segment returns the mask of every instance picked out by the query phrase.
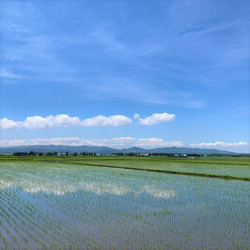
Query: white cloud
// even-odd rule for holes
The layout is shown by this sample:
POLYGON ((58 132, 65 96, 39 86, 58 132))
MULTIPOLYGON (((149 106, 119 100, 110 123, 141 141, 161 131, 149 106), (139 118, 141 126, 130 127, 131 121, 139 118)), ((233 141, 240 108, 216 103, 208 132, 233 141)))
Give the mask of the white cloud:
MULTIPOLYGON (((181 147, 186 146, 180 141, 165 141, 160 138, 141 138, 125 137, 121 137, 106 139, 88 139, 76 137, 69 137, 67 138, 59 137, 57 138, 41 138, 29 139, 7 140, 0 140, 0 147, 18 146, 37 145, 58 145, 79 146, 83 145, 90 146, 105 146, 118 149, 134 147, 141 147, 146 149, 168 147, 181 147)), ((190 144, 191 147, 208 148, 227 150, 234 152, 245 153, 250 153, 250 144, 246 142, 229 143, 223 142, 216 142, 214 143, 206 143, 190 144)))
POLYGON ((44 118, 45 117, 37 116, 27 117, 25 121, 20 123, 22 126, 28 129, 46 129, 51 128, 57 126, 66 126, 66 127, 70 125, 79 125, 80 123, 80 119, 77 117, 69 117, 68 115, 64 114, 60 114, 55 116, 51 115, 44 118))
POLYGON ((120 126, 132 123, 132 119, 128 117, 121 115, 117 115, 106 117, 101 115, 81 121, 79 117, 71 117, 66 114, 59 114, 55 116, 51 115, 45 117, 37 116, 32 116, 28 117, 23 121, 14 121, 4 118, 0 120, 0 129, 7 129, 11 130, 18 129, 22 127, 28 129, 47 129, 60 126, 67 127, 71 125, 80 126, 120 126))
POLYGON ((142 118, 141 119, 139 114, 135 114, 134 117, 134 119, 138 119, 138 123, 144 125, 152 125, 157 124, 163 122, 169 122, 174 120, 176 116, 174 115, 176 114, 160 113, 156 113, 152 115, 143 119, 142 118))
POLYGON ((4 119, 0 119, 0 129, 15 130, 20 129, 20 125, 16 122, 13 121, 6 118, 2 118, 4 119))
POLYGON ((82 139, 77 138, 79 137, 72 137, 70 138, 42 138, 26 139, 6 140, 4 140, 0 141, 0 145, 1 147, 18 146, 37 145, 65 145, 74 146, 85 145, 89 145, 91 144, 88 140, 82 139))
MULTIPOLYGON (((120 126, 132 123, 132 119, 126 116, 122 115, 115 115, 107 117, 102 115, 98 115, 98 116, 85 119, 81 121, 79 117, 75 116, 76 117, 71 117, 66 114, 59 114, 55 116, 51 115, 44 117, 36 115, 28 117, 23 121, 14 121, 4 118, 0 120, 0 129, 17 129, 22 127, 28 129, 47 129, 60 126, 67 127, 71 125, 82 126, 89 126, 87 127, 96 126, 120 126)), ((157 124, 161 122, 169 122, 175 120, 175 115, 166 113, 156 113, 152 115, 143 119, 141 118, 139 114, 134 114, 134 119, 139 119, 138 123, 144 125, 152 125, 157 124)))
POLYGON ((79 146, 83 145, 90 146, 104 146, 121 149, 122 148, 137 147, 141 147, 149 149, 149 148, 164 147, 168 147, 172 146, 179 147, 183 146, 183 143, 179 141, 172 141, 168 142, 160 138, 139 138, 125 137, 106 139, 87 139, 75 137, 69 138, 43 138, 15 140, 0 140, 0 146, 3 147, 13 146, 32 145, 58 145, 79 146))
POLYGON ((15 79, 24 78, 23 76, 15 73, 12 73, 7 70, 3 68, 0 68, 0 77, 5 78, 15 79))
POLYGON ((179 147, 183 146, 183 143, 179 141, 164 141, 163 139, 159 138, 141 138, 123 137, 118 137, 120 138, 104 139, 93 139, 92 141, 98 145, 99 146, 106 146, 115 148, 119 148, 140 147, 146 148, 167 147, 174 146, 179 147))
POLYGON ((81 123, 82 126, 119 126, 127 124, 132 123, 132 120, 128 117, 121 115, 116 115, 107 117, 100 115, 95 117, 86 119, 83 121, 81 123))
POLYGON ((191 147, 206 148, 210 148, 224 150, 241 153, 250 153, 250 144, 247 142, 241 142, 243 141, 237 142, 233 142, 235 143, 229 142, 225 142, 219 141, 217 142, 211 142, 205 143, 205 142, 194 144, 190 144, 191 147))
POLYGON ((190 144, 190 146, 195 147, 213 147, 220 146, 225 147, 240 146, 245 146, 249 144, 246 142, 229 143, 223 142, 206 143, 204 143, 203 141, 202 143, 194 144, 190 144))

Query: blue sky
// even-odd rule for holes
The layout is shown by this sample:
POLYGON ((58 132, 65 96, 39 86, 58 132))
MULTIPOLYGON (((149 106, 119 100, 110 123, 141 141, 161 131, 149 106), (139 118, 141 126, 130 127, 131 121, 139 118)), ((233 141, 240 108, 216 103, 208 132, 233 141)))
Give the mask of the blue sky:
POLYGON ((207 0, 124 1, 120 0, 107 1, 93 0, 54 0, 50 1, 34 0, 2 0, 0 4, 0 33, 1 37, 0 50, 1 55, 0 68, 1 89, 0 98, 0 146, 38 144, 93 145, 103 145, 118 148, 137 146, 148 148, 172 146, 215 148, 239 152, 249 152, 249 36, 248 1, 224 0, 219 1, 207 0))

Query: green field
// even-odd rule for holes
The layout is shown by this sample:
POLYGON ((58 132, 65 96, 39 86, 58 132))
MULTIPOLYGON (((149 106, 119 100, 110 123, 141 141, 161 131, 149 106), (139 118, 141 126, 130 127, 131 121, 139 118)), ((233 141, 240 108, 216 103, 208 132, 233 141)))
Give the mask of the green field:
POLYGON ((131 160, 131 157, 125 158, 108 158, 102 157, 99 159, 94 158, 86 159, 73 159, 75 158, 56 160, 57 161, 66 163, 68 162, 76 164, 84 164, 104 166, 111 167, 117 167, 127 169, 131 169, 153 171, 165 173, 182 174, 189 174, 198 176, 224 178, 229 179, 233 179, 250 180, 250 158, 239 158, 237 159, 232 157, 228 158, 223 158, 219 157, 213 158, 183 159, 168 158, 160 157, 143 158, 133 157, 131 160))
POLYGON ((250 203, 250 182, 248 181, 250 169, 248 158, 213 158, 179 159, 159 157, 152 158, 118 157, 22 157, 0 156, 0 249, 250 249, 249 211, 250 203), (226 179, 224 175, 235 177, 237 179, 226 179), (176 174, 168 174, 167 171, 174 171, 176 174), (201 177, 194 173, 206 174, 201 177), (243 182, 237 177, 246 178, 243 182), (195 175, 187 175, 182 173, 190 173, 195 175), (215 177, 211 178, 211 172, 215 177), (164 172, 153 172, 155 170, 164 172))
POLYGON ((250 181, 250 157, 210 157, 188 158, 153 157, 146 158, 142 157, 119 157, 115 156, 111 157, 101 156, 90 156, 80 157, 66 156, 62 157, 58 156, 54 157, 23 157, 1 156, 0 161, 35 161, 56 162, 61 163, 85 165, 85 166, 90 165, 102 167, 108 167, 141 170, 152 171, 171 174, 183 174, 204 177, 209 177, 216 178, 241 180, 250 181))

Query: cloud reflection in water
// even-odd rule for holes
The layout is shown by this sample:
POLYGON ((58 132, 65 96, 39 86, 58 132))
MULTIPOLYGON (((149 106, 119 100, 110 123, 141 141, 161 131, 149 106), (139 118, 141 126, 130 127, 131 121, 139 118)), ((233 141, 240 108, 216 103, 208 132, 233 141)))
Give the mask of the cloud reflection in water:
POLYGON ((20 188, 24 191, 30 193, 35 193, 42 192, 48 194, 60 195, 64 195, 68 193, 72 193, 83 190, 87 192, 91 192, 99 195, 107 193, 114 195, 124 195, 130 192, 139 195, 143 193, 149 194, 157 198, 162 198, 166 199, 171 198, 176 196, 176 192, 174 190, 164 189, 160 188, 155 185, 146 185, 138 186, 132 189, 129 185, 115 183, 99 182, 87 181, 75 183, 67 183, 66 181, 62 181, 56 180, 57 181, 49 180, 31 180, 27 179, 22 181, 14 180, 8 181, 0 180, 0 190, 5 189, 11 187, 15 187, 20 188))

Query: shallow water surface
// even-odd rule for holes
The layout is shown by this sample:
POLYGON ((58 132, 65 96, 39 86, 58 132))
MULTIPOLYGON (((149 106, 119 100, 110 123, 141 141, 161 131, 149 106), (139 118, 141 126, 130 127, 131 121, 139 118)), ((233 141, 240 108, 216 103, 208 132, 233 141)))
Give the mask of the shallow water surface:
POLYGON ((227 181, 216 179, 174 175, 131 170, 115 169, 70 165, 54 163, 17 163, 0 163, 0 224, 1 232, 0 243, 1 249, 26 248, 38 249, 42 248, 103 249, 190 249, 194 248, 203 249, 248 249, 250 245, 249 230, 249 221, 250 199, 249 195, 250 183, 239 181, 227 181))

